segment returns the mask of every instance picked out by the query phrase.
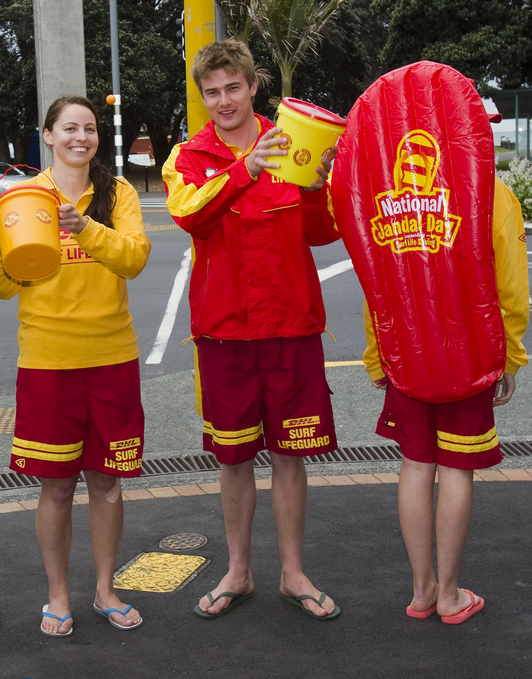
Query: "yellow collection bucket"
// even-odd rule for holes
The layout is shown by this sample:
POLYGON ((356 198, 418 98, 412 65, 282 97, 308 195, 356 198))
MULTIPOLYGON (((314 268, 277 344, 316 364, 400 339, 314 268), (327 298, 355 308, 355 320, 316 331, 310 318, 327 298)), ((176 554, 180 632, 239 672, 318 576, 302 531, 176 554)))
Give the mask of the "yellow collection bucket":
POLYGON ((335 146, 339 137, 345 130, 346 121, 333 113, 315 105, 292 98, 284 98, 278 108, 277 126, 282 128, 282 133, 278 136, 286 137, 287 143, 274 148, 288 149, 288 153, 285 157, 277 156, 268 157, 268 162, 280 163, 280 169, 264 168, 271 174, 291 183, 307 188, 320 177, 314 169, 321 164, 321 156, 329 149, 335 146))
POLYGON ((59 267, 61 260, 58 221, 58 212, 59 198, 52 190, 35 185, 20 184, 10 188, 0 196, 0 250, 5 271, 13 278, 23 281, 39 280, 52 274, 59 267))

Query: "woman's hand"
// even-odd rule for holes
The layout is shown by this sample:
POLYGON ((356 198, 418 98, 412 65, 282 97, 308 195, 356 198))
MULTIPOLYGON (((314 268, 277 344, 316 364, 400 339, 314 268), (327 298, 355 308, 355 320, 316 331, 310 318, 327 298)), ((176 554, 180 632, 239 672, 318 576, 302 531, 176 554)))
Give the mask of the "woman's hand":
POLYGON ((59 227, 67 230, 73 233, 78 234, 82 232, 87 225, 89 221, 87 217, 84 217, 79 214, 74 205, 68 203, 59 206, 59 227))

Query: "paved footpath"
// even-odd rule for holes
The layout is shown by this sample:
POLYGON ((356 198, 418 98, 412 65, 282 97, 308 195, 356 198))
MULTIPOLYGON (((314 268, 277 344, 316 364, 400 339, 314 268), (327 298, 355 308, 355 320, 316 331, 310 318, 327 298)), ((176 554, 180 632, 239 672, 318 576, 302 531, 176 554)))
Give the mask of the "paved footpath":
MULTIPOLYGON (((207 558, 207 565, 181 588, 171 593, 123 592, 123 598, 141 611, 146 623, 136 631, 119 632, 92 611, 94 575, 87 529, 87 495, 81 484, 73 510, 73 542, 69 574, 75 630, 70 639, 50 639, 39 633, 40 611, 46 600, 46 580, 34 533, 36 491, 0 491, 0 525, 2 530, 0 644, 0 679, 159 679, 206 676, 218 679, 335 679, 339 677, 447 679, 452 676, 493 679, 530 676, 532 661, 532 457, 507 459, 497 469, 475 473, 475 509, 460 583, 486 598, 486 608, 461 626, 443 625, 436 614, 427 620, 412 620, 404 614, 411 595, 410 573, 398 523, 396 502, 398 462, 309 466, 309 499, 304 561, 307 574, 343 608, 341 617, 331 622, 316 621, 278 598, 279 564, 271 507, 269 470, 258 470, 258 504, 254 528, 253 554, 256 596, 221 618, 206 622, 195 617, 191 610, 201 596, 214 587, 225 571, 227 557, 217 472, 152 477, 125 484, 125 525, 118 563, 122 567, 143 552, 166 552, 158 545, 163 538, 178 533, 202 534, 209 542, 189 553, 207 558)), ((150 430, 154 438, 147 456, 156 457, 197 451, 198 421, 186 403, 191 395, 191 374, 181 374, 143 382, 150 430), (183 412, 176 414, 171 407, 183 401, 183 412)), ((361 368, 328 368, 342 446, 378 441, 371 438, 381 396, 368 388, 361 368)), ((498 409, 498 429, 504 440, 530 439, 530 389, 526 370, 522 371, 512 409, 498 409)), ((0 454, 6 457, 9 444, 0 439, 0 454)))

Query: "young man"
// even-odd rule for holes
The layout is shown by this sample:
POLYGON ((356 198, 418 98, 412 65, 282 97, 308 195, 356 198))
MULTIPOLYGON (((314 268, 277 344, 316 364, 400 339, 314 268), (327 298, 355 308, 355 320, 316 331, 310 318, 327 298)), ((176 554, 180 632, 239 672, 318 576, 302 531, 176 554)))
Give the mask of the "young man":
POLYGON ((508 187, 496 178, 494 195, 493 238, 498 295, 503 317, 506 340, 506 367, 501 380, 479 395, 458 402, 433 405, 410 398, 395 388, 387 379, 382 369, 371 319, 366 304, 364 317, 367 340, 367 346, 363 359, 374 387, 387 390, 376 433, 399 442, 403 456, 398 492, 400 524, 413 573, 414 597, 405 612, 412 618, 427 618, 437 610, 443 622, 451 624, 462 623, 485 606, 483 598, 457 586, 471 518, 473 494, 473 470, 491 467, 501 461, 500 444, 495 429, 493 407, 508 403, 516 388, 515 376, 519 368, 528 363, 526 351, 521 341, 528 324, 529 311, 528 268, 525 236, 520 204, 508 187), (438 582, 435 575, 432 559, 434 521, 433 514, 433 495, 436 471, 438 471, 438 495, 436 523, 438 582))
POLYGON ((163 170, 168 209, 178 225, 193 236, 196 258, 191 278, 190 295, 192 332, 198 350, 204 414, 204 448, 214 453, 221 464, 221 490, 229 554, 229 570, 217 587, 200 600, 194 611, 200 618, 216 618, 251 596, 254 588, 251 567, 251 528, 256 502, 254 456, 267 447, 272 458, 272 500, 277 527, 282 568, 280 595, 316 618, 328 620, 338 616, 341 610, 304 575, 301 564, 307 483, 302 456, 329 452, 337 447, 320 335, 325 330, 325 314, 318 276, 309 246, 324 245, 340 238, 329 208, 329 190, 326 182, 332 159, 322 159, 323 167, 316 168, 319 178, 308 191, 285 182, 263 170, 280 167, 270 157, 286 155, 285 150, 271 148, 287 139, 273 139, 282 132, 253 110, 253 97, 265 76, 256 69, 248 48, 232 39, 208 45, 197 54, 192 73, 212 121, 189 142, 175 147, 163 170))

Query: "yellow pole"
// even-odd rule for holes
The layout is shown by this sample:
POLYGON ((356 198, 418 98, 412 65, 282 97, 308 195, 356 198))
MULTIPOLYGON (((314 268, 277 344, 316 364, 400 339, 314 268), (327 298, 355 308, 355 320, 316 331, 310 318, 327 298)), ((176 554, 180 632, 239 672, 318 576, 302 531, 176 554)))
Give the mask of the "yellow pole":
MULTIPOLYGON (((210 120, 207 110, 203 103, 199 92, 191 75, 191 71, 196 53, 203 47, 215 41, 215 5, 214 0, 189 0, 185 2, 184 9, 186 68, 187 118, 188 135, 189 139, 202 129, 210 120)), ((196 407, 197 414, 203 416, 200 377, 197 350, 194 346, 195 383, 196 407)), ((194 265, 195 253, 192 243, 192 265, 194 265)))
POLYGON ((191 76, 191 71, 196 53, 203 47, 215 41, 215 5, 214 0, 189 0, 185 5, 184 12, 185 32, 186 70, 187 114, 187 122, 189 139, 198 132, 208 123, 210 119, 199 92, 191 76))

